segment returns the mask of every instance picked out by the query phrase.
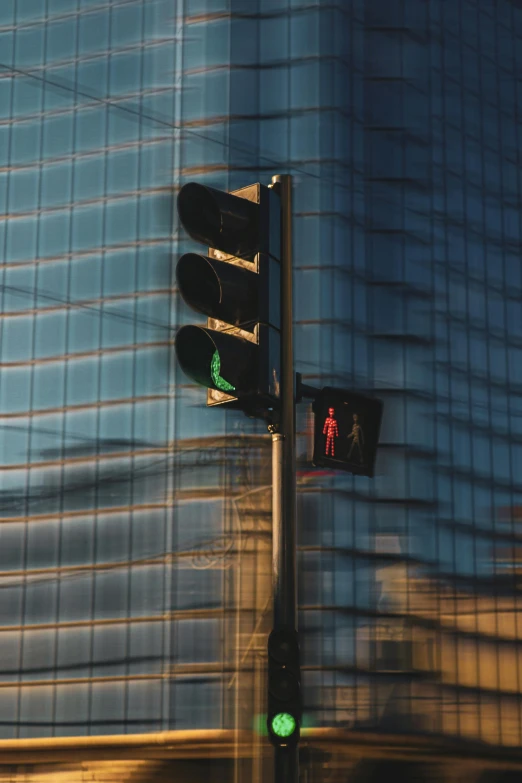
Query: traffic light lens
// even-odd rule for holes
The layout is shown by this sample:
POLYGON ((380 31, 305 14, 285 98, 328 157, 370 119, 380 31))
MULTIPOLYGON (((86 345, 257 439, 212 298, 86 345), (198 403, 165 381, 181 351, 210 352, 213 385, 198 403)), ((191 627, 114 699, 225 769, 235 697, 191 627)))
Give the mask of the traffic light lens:
POLYGON ((295 632, 279 631, 273 630, 269 637, 268 644, 269 654, 282 665, 286 664, 294 658, 299 656, 299 648, 295 632))
POLYGON ((198 326, 182 326, 176 334, 176 353, 182 369, 192 380, 203 386, 225 392, 237 393, 238 388, 244 395, 256 389, 256 380, 251 368, 256 365, 258 347, 251 342, 235 336, 198 326))
POLYGON ((213 245, 221 230, 221 217, 219 205, 213 195, 213 190, 196 183, 188 183, 182 187, 178 195, 177 203, 180 220, 191 237, 206 244, 210 241, 213 245))
POLYGON ((217 389, 221 390, 225 392, 235 390, 235 387, 229 383, 223 378, 220 375, 220 371, 221 363, 219 353, 218 351, 215 351, 212 357, 211 364, 211 378, 217 389))
POLYGON ((295 732, 297 724, 295 719, 290 713, 277 713, 271 720, 271 731, 277 736, 283 738, 288 738, 295 732))
POLYGON ((284 701, 294 698, 299 691, 299 682, 296 676, 290 671, 285 669, 273 675, 273 676, 269 678, 269 689, 275 698, 284 701))

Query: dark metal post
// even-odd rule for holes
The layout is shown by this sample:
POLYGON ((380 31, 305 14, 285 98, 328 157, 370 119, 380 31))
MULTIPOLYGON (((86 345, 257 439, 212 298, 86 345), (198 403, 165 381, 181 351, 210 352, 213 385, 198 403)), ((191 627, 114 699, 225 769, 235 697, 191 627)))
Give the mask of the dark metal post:
MULTIPOLYGON (((292 177, 288 175, 277 175, 272 178, 272 186, 279 192, 282 212, 281 228, 282 234, 281 263, 281 375, 280 382, 281 408, 279 432, 273 434, 273 586, 274 629, 287 628, 297 629, 297 577, 295 443, 295 401, 293 348, 292 255, 292 177)), ((275 783, 298 783, 298 747, 286 749, 275 748, 275 783)))

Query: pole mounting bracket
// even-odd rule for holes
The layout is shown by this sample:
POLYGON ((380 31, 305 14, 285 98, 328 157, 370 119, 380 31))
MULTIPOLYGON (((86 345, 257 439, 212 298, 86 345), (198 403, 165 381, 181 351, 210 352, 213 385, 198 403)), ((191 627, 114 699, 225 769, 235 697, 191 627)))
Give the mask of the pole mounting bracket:
POLYGON ((302 383, 302 374, 296 371, 296 382, 295 387, 296 403, 302 402, 304 398, 316 400, 315 399, 319 394, 321 390, 315 387, 310 386, 302 383))

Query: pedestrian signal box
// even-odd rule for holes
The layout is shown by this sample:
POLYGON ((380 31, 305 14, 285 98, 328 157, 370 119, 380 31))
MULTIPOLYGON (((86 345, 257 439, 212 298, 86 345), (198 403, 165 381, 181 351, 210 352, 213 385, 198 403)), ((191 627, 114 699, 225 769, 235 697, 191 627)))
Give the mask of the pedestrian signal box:
POLYGON ((316 396, 313 405, 315 417, 313 465, 341 470, 360 475, 372 477, 374 473, 374 467, 381 423, 383 404, 381 400, 356 393, 331 387, 325 387, 316 396))

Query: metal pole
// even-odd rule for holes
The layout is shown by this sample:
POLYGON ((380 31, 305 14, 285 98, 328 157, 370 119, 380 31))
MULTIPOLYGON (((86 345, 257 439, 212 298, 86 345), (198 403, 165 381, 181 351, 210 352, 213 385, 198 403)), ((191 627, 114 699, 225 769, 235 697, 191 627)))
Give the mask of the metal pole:
POLYGON ((280 432, 272 432, 272 536, 272 569, 273 591, 273 610, 274 614, 273 627, 275 628, 281 625, 280 619, 281 611, 281 597, 284 592, 281 583, 281 577, 284 542, 283 484, 283 446, 284 438, 280 432))
MULTIPOLYGON (((297 629, 296 505, 295 450, 295 401, 293 348, 292 255, 292 178, 289 174, 272 176, 272 186, 279 192, 282 212, 281 217, 282 244, 281 251, 281 374, 280 383, 281 405, 279 431, 272 434, 273 514, 273 575, 274 629, 286 628, 297 629)), ((298 747, 290 749, 275 749, 275 760, 274 775, 275 783, 298 783, 298 747)))

